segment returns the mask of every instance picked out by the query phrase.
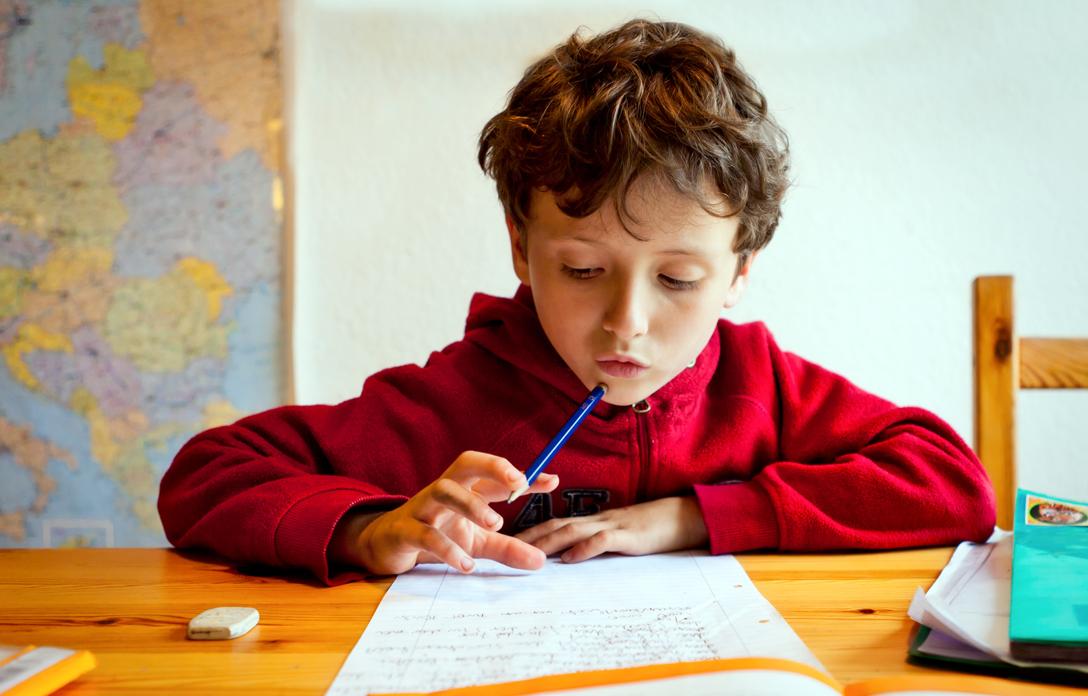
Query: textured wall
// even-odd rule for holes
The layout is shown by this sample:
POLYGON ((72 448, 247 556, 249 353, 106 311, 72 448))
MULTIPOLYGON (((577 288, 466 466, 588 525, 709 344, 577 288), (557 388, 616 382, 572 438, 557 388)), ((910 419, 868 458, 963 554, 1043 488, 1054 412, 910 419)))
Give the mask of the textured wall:
MULTIPOLYGON (((475 138, 529 63, 581 24, 600 31, 635 15, 685 21, 722 36, 755 77, 792 141, 795 181, 778 235, 755 266, 752 289, 730 318, 767 321, 782 345, 898 402, 931 407, 971 439, 970 285, 975 274, 1008 272, 1017 276, 1020 328, 1024 334, 1088 334, 1088 248, 1083 221, 1088 214, 1081 169, 1088 153, 1088 87, 1081 76, 1088 49, 1079 30, 1088 18, 1088 4, 1055 1, 1032 7, 1019 2, 665 2, 650 6, 606 2, 589 11, 577 3, 460 2, 445 10, 411 3, 300 0, 292 6, 291 144, 296 198, 296 371, 299 402, 333 401, 356 394, 365 376, 387 365, 418 361, 460 335, 471 292, 510 293, 515 285, 495 190, 475 165, 475 138)), ((1024 485, 1088 498, 1083 468, 1088 394, 1032 394, 1021 399, 1021 458, 1024 485)))

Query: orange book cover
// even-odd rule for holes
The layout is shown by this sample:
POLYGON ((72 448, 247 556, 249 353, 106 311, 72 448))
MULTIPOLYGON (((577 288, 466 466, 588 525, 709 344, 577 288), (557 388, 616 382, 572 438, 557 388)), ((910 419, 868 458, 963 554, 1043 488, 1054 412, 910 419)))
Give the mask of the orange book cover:
POLYGON ((96 667, 96 660, 89 651, 46 646, 31 646, 22 647, 0 646, 0 693, 4 696, 40 696, 51 693, 96 667))
POLYGON ((797 696, 878 696, 882 694, 917 692, 951 694, 988 694, 994 696, 1035 696, 1054 692, 1033 685, 986 677, 945 674, 909 674, 875 678, 843 685, 827 674, 811 666, 785 659, 758 658, 736 658, 654 665, 544 676, 531 679, 431 692, 431 696, 520 696, 532 694, 561 694, 571 692, 590 694, 690 692, 707 693, 749 693, 758 684, 758 693, 788 693, 797 696))

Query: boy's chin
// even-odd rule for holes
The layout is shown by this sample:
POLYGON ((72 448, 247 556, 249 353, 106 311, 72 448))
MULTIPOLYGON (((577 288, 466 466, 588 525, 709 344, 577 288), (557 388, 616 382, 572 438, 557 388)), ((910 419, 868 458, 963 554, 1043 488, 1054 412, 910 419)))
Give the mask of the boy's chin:
POLYGON ((650 385, 642 383, 636 384, 626 380, 604 378, 600 381, 607 385, 608 389, 602 401, 611 405, 624 407, 632 405, 649 398, 657 391, 660 385, 650 385))
POLYGON ((606 375, 590 375, 588 380, 580 375, 580 380, 585 385, 587 390, 592 390, 598 384, 605 384, 608 388, 602 401, 613 406, 627 407, 651 398, 659 389, 670 381, 676 374, 662 381, 659 375, 641 379, 626 379, 613 377, 606 375))

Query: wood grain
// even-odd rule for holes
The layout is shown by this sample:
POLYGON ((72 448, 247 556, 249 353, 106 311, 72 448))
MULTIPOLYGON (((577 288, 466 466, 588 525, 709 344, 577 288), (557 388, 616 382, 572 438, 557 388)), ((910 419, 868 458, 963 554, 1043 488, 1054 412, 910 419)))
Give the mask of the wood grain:
MULTIPOLYGON (((387 578, 326 589, 301 576, 247 575, 214 558, 162 549, 74 549, 70 550, 0 550, 0 642, 84 648, 94 652, 100 665, 59 694, 281 693, 320 694, 328 687, 392 581, 387 578), (261 624, 247 635, 232 641, 189 641, 184 637, 188 619, 210 606, 249 605, 261 611, 261 624)), ((754 582, 837 679, 846 682, 873 676, 930 671, 904 662, 912 623, 905 613, 915 587, 928 587, 950 556, 950 548, 890 552, 813 555, 750 555, 738 557, 754 582)))
POLYGON ((974 366, 975 448, 994 486, 997 506, 997 524, 1006 529, 1012 528, 1016 481, 1015 460, 1015 404, 1016 388, 1019 381, 1019 343, 1016 339, 1013 310, 1013 280, 1011 276, 987 276, 974 279, 974 366))
POLYGON ((1019 384, 1021 388, 1040 389, 1088 388, 1088 339, 1062 338, 1020 338, 1020 373, 1019 384))

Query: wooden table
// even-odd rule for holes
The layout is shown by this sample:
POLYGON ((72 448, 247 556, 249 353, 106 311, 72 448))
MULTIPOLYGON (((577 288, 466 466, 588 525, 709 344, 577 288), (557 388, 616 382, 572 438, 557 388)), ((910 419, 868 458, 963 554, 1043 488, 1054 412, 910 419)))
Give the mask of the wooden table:
MULTIPOLYGON (((70 550, 0 550, 0 643, 49 645, 88 649, 96 655, 100 666, 58 693, 66 694, 199 693, 324 693, 390 584, 390 579, 326 588, 301 577, 243 575, 221 560, 162 549, 74 549, 70 550), (261 613, 260 625, 244 637, 231 641, 190 641, 185 638, 187 620, 204 609, 223 605, 255 606, 261 613)), ((930 671, 904 662, 912 623, 905 613, 915 587, 928 587, 951 555, 951 549, 939 548, 882 553, 819 555, 746 555, 738 557, 764 596, 776 607, 833 675, 842 682, 880 675, 930 671)), ((1075 690, 1052 687, 1055 693, 1075 690)))

